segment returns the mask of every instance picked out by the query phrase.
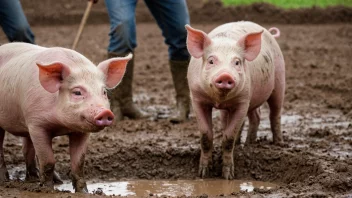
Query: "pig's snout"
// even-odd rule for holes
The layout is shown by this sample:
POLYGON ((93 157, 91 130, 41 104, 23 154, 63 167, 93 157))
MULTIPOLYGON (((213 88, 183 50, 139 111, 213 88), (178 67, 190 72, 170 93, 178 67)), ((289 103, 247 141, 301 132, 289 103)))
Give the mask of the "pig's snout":
POLYGON ((107 109, 103 109, 105 110, 102 110, 99 114, 94 117, 95 123, 98 126, 108 126, 112 124, 114 118, 114 114, 109 110, 107 109))
POLYGON ((214 83, 216 88, 223 90, 231 90, 235 85, 235 81, 233 77, 230 74, 226 73, 222 73, 215 78, 213 83, 214 83))

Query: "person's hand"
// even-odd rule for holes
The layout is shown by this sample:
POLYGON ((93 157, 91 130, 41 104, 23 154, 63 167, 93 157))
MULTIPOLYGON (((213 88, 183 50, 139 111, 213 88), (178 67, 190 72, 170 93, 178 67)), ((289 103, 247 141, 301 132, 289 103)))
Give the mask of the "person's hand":
POLYGON ((98 0, 87 0, 89 1, 93 1, 94 4, 98 2, 98 0))

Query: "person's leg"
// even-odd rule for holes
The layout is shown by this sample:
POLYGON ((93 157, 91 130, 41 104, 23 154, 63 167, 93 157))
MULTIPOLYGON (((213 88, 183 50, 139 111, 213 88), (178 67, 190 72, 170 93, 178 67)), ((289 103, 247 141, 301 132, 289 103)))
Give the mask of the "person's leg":
POLYGON ((185 27, 185 25, 190 23, 189 15, 187 5, 185 0, 144 0, 152 13, 162 31, 165 41, 169 48, 169 63, 176 92, 177 112, 170 119, 171 122, 181 122, 186 120, 190 111, 189 106, 189 90, 187 80, 186 78, 188 65, 190 56, 187 50, 186 42, 187 34, 185 27))
POLYGON ((106 7, 108 12, 110 23, 110 34, 109 32, 110 39, 108 49, 108 53, 123 54, 127 54, 134 51, 135 47, 137 46, 136 41, 136 32, 135 15, 135 11, 137 0, 131 0, 127 1, 121 0, 105 0, 106 7))
POLYGON ((30 27, 22 9, 22 7, 19 0, 0 0, 0 24, 2 27, 7 37, 10 42, 17 41, 21 42, 34 43, 34 35, 30 28, 30 27))
POLYGON ((190 56, 187 50, 186 43, 187 36, 187 32, 185 28, 185 25, 190 23, 189 15, 187 5, 185 0, 145 0, 148 7, 152 13, 162 31, 162 35, 163 35, 165 39, 165 43, 169 46, 169 60, 183 61, 188 60, 190 56))
MULTIPOLYGON (((129 53, 133 52, 137 45, 136 40, 135 9, 137 0, 105 0, 106 6, 108 11, 110 22, 110 34, 109 32, 110 39, 108 49, 108 58, 125 56, 129 53)), ((139 110, 134 104, 132 98, 132 84, 133 78, 134 58, 127 64, 126 72, 121 83, 110 93, 111 108, 116 116, 116 120, 122 120, 124 116, 134 119, 144 118, 148 116, 147 114, 139 110)))

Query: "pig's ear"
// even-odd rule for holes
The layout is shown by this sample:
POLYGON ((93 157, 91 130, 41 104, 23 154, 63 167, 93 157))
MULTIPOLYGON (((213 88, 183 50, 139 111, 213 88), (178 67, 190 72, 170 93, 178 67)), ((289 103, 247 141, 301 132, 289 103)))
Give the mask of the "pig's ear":
POLYGON ((261 47, 261 36, 263 32, 263 29, 262 31, 254 33, 250 33, 244 36, 239 40, 238 39, 237 45, 238 45, 244 49, 244 58, 249 61, 251 61, 255 59, 258 55, 260 53, 261 47))
POLYGON ((68 67, 63 64, 59 62, 49 63, 51 64, 46 64, 38 63, 39 62, 36 63, 39 69, 39 79, 40 83, 44 89, 51 93, 54 93, 58 91, 61 85, 63 79, 69 75, 70 71, 68 67))
POLYGON ((128 61, 132 59, 132 54, 127 55, 129 56, 123 57, 118 57, 109 59, 99 63, 98 68, 105 74, 106 78, 106 84, 107 88, 111 89, 115 87, 119 84, 123 77, 126 70, 126 68, 128 61))
POLYGON ((207 34, 200 30, 195 29, 188 25, 188 24, 184 26, 187 30, 187 48, 189 52, 193 57, 198 58, 202 57, 204 53, 204 49, 211 44, 211 41, 207 34))

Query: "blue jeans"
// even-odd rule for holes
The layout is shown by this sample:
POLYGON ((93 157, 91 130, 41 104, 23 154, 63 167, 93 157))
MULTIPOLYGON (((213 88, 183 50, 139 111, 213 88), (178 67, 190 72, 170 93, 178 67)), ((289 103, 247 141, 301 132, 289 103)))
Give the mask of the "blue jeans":
POLYGON ((19 0, 0 0, 0 24, 7 37, 10 42, 17 41, 21 42, 34 43, 34 35, 30 28, 30 27, 22 9, 22 7, 19 0))
MULTIPOLYGON (((185 28, 185 25, 190 23, 189 15, 187 5, 185 0, 145 0, 146 4, 157 22, 158 26, 161 28, 163 37, 165 38, 165 42, 168 46, 169 60, 189 60, 189 54, 186 45, 187 32, 185 28)), ((129 52, 133 52, 137 46, 136 35, 136 28, 135 11, 137 0, 104 0, 108 11, 110 22, 110 40, 108 48, 108 52, 113 52, 119 54, 123 54, 129 52)))

